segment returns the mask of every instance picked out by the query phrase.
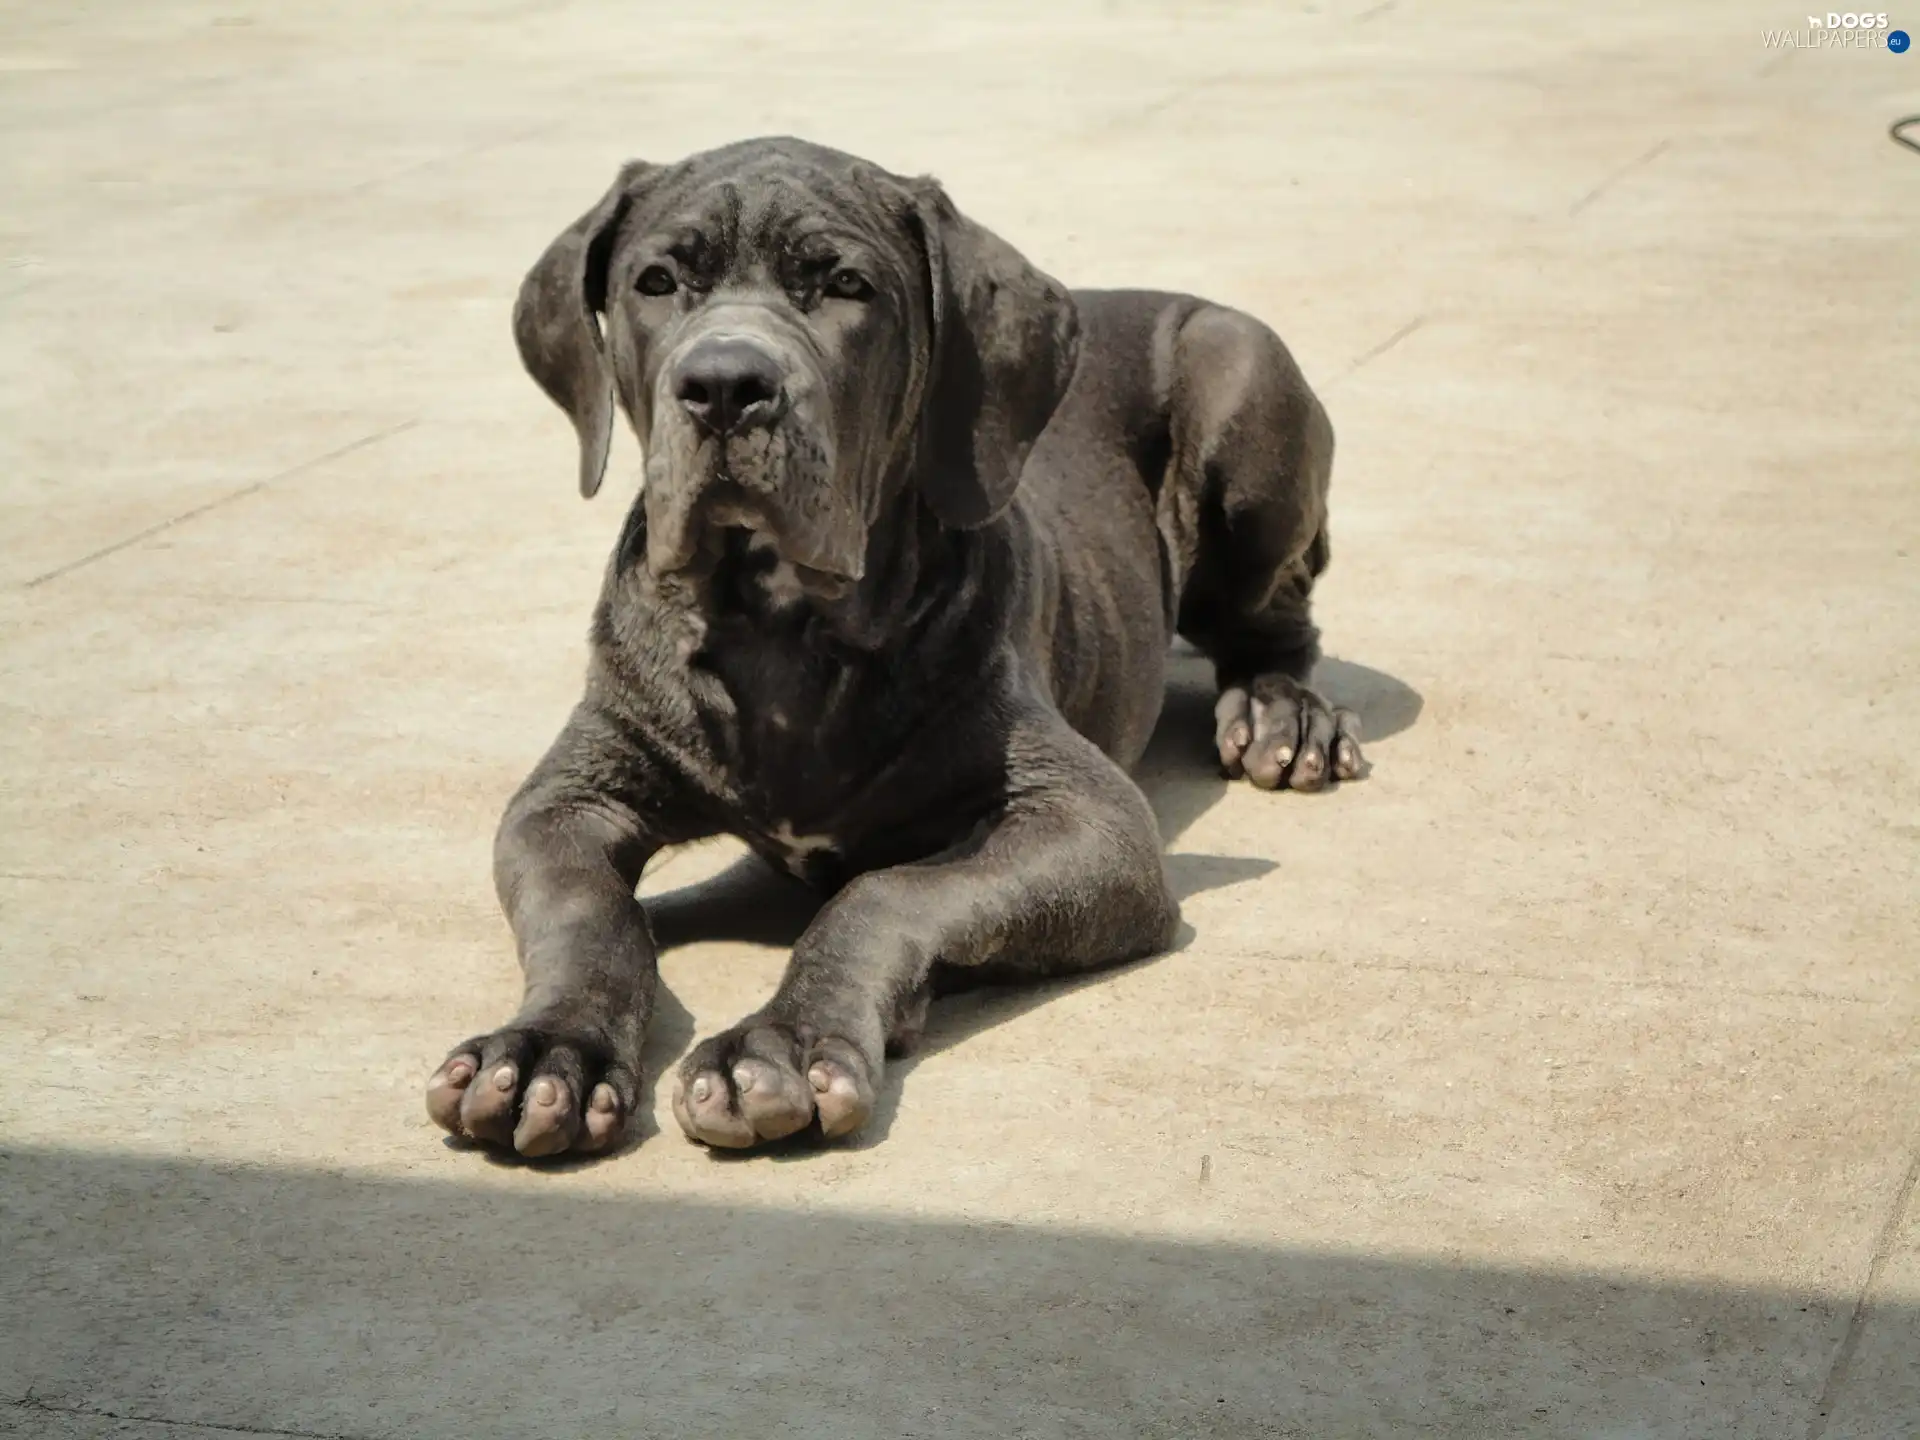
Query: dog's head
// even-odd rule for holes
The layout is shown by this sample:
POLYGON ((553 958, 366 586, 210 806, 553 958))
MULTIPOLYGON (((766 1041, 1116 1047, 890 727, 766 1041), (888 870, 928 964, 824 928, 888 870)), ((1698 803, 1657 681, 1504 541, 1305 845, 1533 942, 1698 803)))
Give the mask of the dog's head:
POLYGON ((898 177, 852 157, 794 140, 753 140, 669 165, 629 162, 601 201, 551 244, 523 282, 513 323, 525 368, 572 420, 579 437, 581 492, 594 495, 605 467, 617 401, 646 451, 645 490, 649 566, 661 574, 688 567, 727 528, 744 528, 771 543, 803 579, 830 592, 864 575, 870 530, 897 495, 914 486, 945 525, 977 528, 1010 503, 1026 456, 1064 394, 1074 369, 1079 327, 1070 295, 1004 242, 960 215, 934 181, 898 177))

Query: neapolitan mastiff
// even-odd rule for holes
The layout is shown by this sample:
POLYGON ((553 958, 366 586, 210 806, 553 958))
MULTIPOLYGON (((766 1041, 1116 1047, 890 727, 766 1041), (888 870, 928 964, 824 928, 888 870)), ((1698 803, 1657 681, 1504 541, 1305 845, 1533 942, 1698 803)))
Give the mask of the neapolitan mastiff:
POLYGON ((1329 557, 1326 504, 1334 434, 1283 342, 1258 320, 1194 297, 1067 290, 955 208, 939 186, 792 138, 748 141, 670 164, 628 163, 599 203, 555 239, 523 282, 513 321, 523 364, 578 431, 582 493, 599 488, 618 410, 645 448, 645 481, 614 550, 593 618, 585 698, 507 809, 495 840, 495 881, 527 977, 523 1008, 502 1029, 458 1044, 428 1083, 428 1111, 448 1131, 530 1156, 611 1148, 632 1121, 656 979, 656 948, 635 889, 644 864, 663 847, 725 832, 832 895, 797 943, 775 996, 741 1023, 695 1046, 680 1068, 672 1108, 688 1135, 714 1146, 749 1147, 803 1131, 844 1137, 870 1118, 886 1057, 912 1044, 941 973, 1040 978, 1109 965, 1166 949, 1177 926, 1152 810, 1129 776, 1161 711, 1167 648, 1177 632, 1213 660, 1218 682, 1216 744, 1225 771, 1267 789, 1310 790, 1363 769, 1355 724, 1306 686, 1320 650, 1308 598, 1329 557))

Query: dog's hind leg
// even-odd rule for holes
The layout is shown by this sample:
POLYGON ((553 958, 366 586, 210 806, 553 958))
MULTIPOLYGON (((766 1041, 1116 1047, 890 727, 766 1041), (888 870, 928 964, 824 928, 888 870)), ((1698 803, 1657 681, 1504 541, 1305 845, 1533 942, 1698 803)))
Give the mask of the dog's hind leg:
POLYGON ((1168 342, 1170 460, 1159 499, 1159 523, 1180 583, 1176 629, 1214 661, 1217 681, 1216 743, 1224 772, 1264 788, 1318 789, 1330 778, 1353 779, 1364 771, 1356 716, 1329 706, 1308 684, 1321 649, 1309 602, 1314 584, 1328 563, 1327 494, 1335 439, 1328 417, 1281 340, 1259 321, 1220 306, 1206 306, 1189 316, 1168 342))

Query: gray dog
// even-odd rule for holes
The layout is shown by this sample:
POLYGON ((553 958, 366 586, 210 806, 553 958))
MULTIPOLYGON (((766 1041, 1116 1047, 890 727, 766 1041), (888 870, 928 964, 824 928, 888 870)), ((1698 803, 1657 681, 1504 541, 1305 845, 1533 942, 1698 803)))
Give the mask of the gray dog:
POLYGON ((856 1133, 872 1113, 885 1059, 913 1043, 942 977, 1036 978, 1090 970, 1166 949, 1177 926, 1152 810, 1129 776, 1161 711, 1166 654, 1176 632, 1212 658, 1218 679, 1216 743, 1225 772, 1265 789, 1312 790, 1363 770, 1355 722, 1306 687, 1320 650, 1308 598, 1329 557, 1326 502, 1334 435, 1282 341, 1254 318, 1195 298, 1139 292, 1070 292, 954 208, 939 186, 800 141, 750 140, 669 165, 628 163, 600 202, 554 241, 524 281, 513 318, 523 364, 578 431, 582 493, 598 490, 619 407, 646 450, 645 481, 613 553, 594 615, 585 698, 505 812, 495 843, 495 881, 527 977, 523 1008, 504 1028, 458 1045, 428 1083, 429 1114, 448 1131, 530 1156, 612 1148, 632 1121, 657 973, 656 949, 635 886, 660 848, 726 832, 832 896, 797 943, 775 996, 741 1023, 695 1046, 681 1066, 672 1107, 687 1135, 714 1146, 749 1148, 814 1127, 827 1138, 856 1133))

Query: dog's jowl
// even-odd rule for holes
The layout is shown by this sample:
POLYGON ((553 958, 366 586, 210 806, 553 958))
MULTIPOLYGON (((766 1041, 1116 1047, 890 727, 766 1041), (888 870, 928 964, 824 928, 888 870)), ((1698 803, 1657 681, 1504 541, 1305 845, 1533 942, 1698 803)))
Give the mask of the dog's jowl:
POLYGON ((744 1148, 807 1130, 845 1137, 871 1116, 886 1056, 912 1040, 941 971, 1039 977, 1093 969, 1165 949, 1177 924, 1150 806, 1129 776, 1160 711, 1167 646, 1180 633, 1215 662, 1220 764, 1264 790, 1310 790, 1362 771, 1355 723, 1307 688, 1319 648, 1308 597, 1329 556, 1325 507, 1334 436, 1326 416, 1279 338, 1251 317, 1189 296, 1068 290, 954 207, 938 185, 795 140, 755 140, 668 164, 629 163, 600 201, 556 238, 525 279, 513 317, 523 364, 577 431, 581 491, 598 489, 619 413, 646 453, 644 483, 609 563, 593 621, 585 695, 506 811, 495 842, 495 882, 527 976, 524 1005, 501 1029, 459 1043, 428 1083, 428 1110, 446 1130, 531 1156, 614 1147, 632 1120, 656 978, 656 949, 635 890, 643 865, 664 846, 730 833, 831 896, 796 945, 777 992, 738 1024, 695 1045, 674 1082, 673 1110, 689 1137, 744 1148))

